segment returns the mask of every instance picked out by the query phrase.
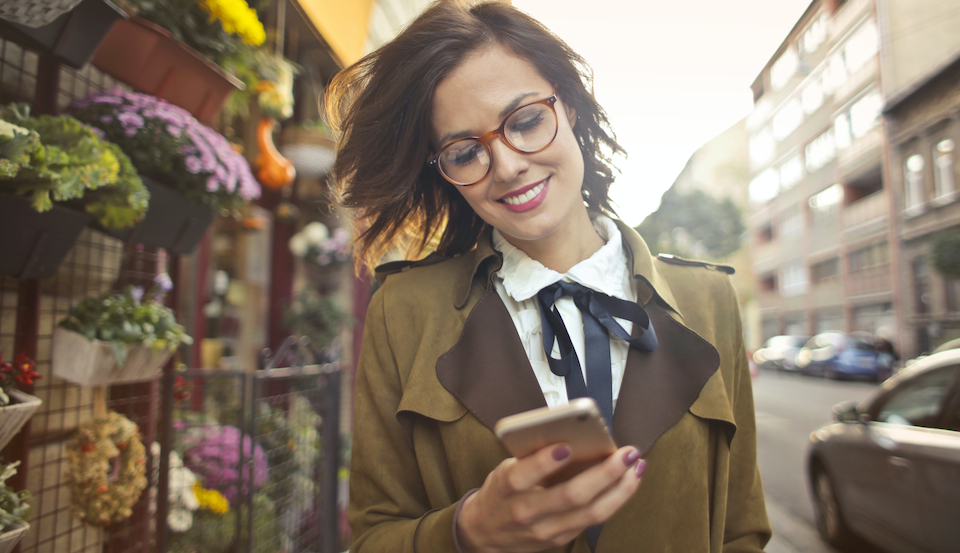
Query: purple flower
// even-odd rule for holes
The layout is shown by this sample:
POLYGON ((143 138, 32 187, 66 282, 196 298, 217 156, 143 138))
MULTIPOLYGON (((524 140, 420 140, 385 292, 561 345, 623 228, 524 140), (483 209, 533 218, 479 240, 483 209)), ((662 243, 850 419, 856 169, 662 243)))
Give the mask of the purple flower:
POLYGON ((144 127, 144 119, 139 115, 133 112, 127 111, 123 111, 117 115, 117 120, 123 125, 125 129, 133 128, 138 129, 144 127))
POLYGON ((134 300, 134 301, 138 303, 142 300, 144 293, 144 288, 141 286, 133 286, 130 291, 130 295, 134 300))
POLYGON ((170 292, 173 288, 173 283, 168 273, 159 273, 154 278, 154 283, 164 292, 170 292))
POLYGON ((238 428, 231 426, 206 425, 188 432, 185 438, 184 464, 191 470, 196 473, 205 487, 218 490, 232 503, 236 502, 239 483, 243 494, 247 494, 249 488, 254 492, 265 484, 268 478, 268 467, 264 453, 260 445, 253 448, 250 435, 242 435, 238 428), (254 463, 252 485, 248 471, 239 472, 241 451, 245 460, 249 459, 252 451, 254 463))
POLYGON ((219 188, 219 182, 216 177, 211 175, 206 181, 206 190, 209 192, 216 192, 219 188))
POLYGON ((182 128, 170 124, 168 125, 167 125, 166 129, 168 133, 175 137, 179 137, 180 136, 182 132, 182 128))
POLYGON ((106 140, 106 134, 101 129, 94 127, 90 127, 94 134, 98 136, 101 140, 106 140))
POLYGON ((202 164, 199 158, 192 156, 188 156, 185 160, 185 164, 186 168, 190 173, 195 174, 199 173, 202 168, 202 164))

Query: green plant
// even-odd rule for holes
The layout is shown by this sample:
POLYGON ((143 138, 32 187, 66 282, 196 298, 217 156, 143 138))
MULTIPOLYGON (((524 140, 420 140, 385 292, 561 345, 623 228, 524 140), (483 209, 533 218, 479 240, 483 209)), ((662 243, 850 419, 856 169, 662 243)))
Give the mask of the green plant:
POLYGON ((76 200, 106 228, 119 229, 131 226, 142 218, 147 209, 149 194, 127 157, 118 146, 102 139, 94 129, 69 116, 42 116, 35 118, 29 116, 29 108, 21 103, 0 108, 0 191, 14 195, 30 197, 34 208, 41 213, 51 209, 54 202, 76 200))
POLYGON ((325 347, 338 336, 343 326, 349 323, 349 319, 340 308, 332 297, 320 295, 310 289, 304 289, 298 295, 295 301, 285 309, 282 323, 292 334, 306 336, 317 349, 325 347))
POLYGON ((90 340, 100 340, 109 344, 120 364, 126 360, 127 345, 142 345, 151 347, 155 351, 165 350, 174 351, 181 343, 192 344, 192 338, 186 334, 184 327, 177 323, 173 312, 163 304, 161 291, 165 291, 169 277, 160 275, 158 284, 147 299, 143 302, 143 288, 131 287, 122 293, 110 293, 97 297, 86 298, 72 307, 65 318, 59 322, 59 326, 78 333, 90 340))
POLYGON ((19 521, 25 521, 30 515, 30 506, 27 502, 30 497, 29 491, 14 492, 6 482, 15 475, 20 461, 7 464, 0 464, 0 533, 4 532, 12 525, 19 521))
POLYGON ((960 279, 960 230, 955 229, 941 233, 934 237, 931 248, 932 264, 936 271, 946 277, 953 279, 960 279))

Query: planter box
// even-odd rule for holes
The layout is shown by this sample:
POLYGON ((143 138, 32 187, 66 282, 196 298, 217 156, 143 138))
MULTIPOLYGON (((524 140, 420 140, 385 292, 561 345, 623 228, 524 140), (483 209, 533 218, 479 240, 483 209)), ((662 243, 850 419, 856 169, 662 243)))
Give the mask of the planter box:
POLYGON ((151 196, 146 214, 143 220, 131 229, 119 231, 104 229, 94 222, 92 226, 103 233, 127 242, 134 242, 153 247, 163 248, 173 254, 188 254, 193 251, 206 232, 213 220, 214 212, 210 207, 190 201, 178 192, 147 177, 141 177, 151 196))
POLYGON ((107 343, 98 340, 92 341, 80 334, 58 327, 54 330, 52 358, 53 375, 73 383, 84 386, 105 386, 115 384, 153 380, 159 376, 163 367, 173 354, 168 351, 155 352, 147 346, 127 346, 127 358, 123 366, 119 365, 113 351, 107 343))
POLYGON ((107 0, 85 0, 71 11, 60 16, 48 24, 35 28, 12 22, 0 20, 0 32, 25 46, 51 55, 59 61, 76 69, 81 69, 91 58, 103 39, 117 20, 127 16, 122 11, 107 0))
POLYGON ((29 199, 4 194, 0 195, 0 273, 22 279, 40 279, 52 277, 63 259, 75 242, 81 231, 93 219, 90 215, 55 205, 50 211, 39 213, 34 210, 29 199))
POLYGON ((211 123, 231 92, 244 88, 243 83, 185 44, 175 39, 167 30, 137 17, 117 21, 104 39, 94 55, 92 62, 99 69, 126 83, 141 92, 157 96, 185 109, 206 125, 211 123))
POLYGON ((11 553, 25 534, 30 528, 29 524, 23 521, 18 521, 12 525, 4 532, 0 536, 0 553, 11 553))
POLYGON ((9 442, 22 428, 42 403, 40 399, 36 397, 15 389, 9 393, 12 403, 6 406, 0 407, 0 450, 2 450, 9 442))

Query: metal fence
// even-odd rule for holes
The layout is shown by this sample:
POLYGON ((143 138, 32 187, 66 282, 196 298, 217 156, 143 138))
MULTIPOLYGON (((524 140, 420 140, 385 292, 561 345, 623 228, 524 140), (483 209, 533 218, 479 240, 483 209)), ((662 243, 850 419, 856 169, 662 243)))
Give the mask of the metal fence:
POLYGON ((165 375, 163 409, 159 443, 154 451, 160 456, 157 470, 156 509, 158 551, 173 553, 332 553, 338 550, 337 477, 340 459, 339 428, 340 374, 337 361, 320 365, 259 370, 251 374, 237 371, 196 371, 174 372, 165 375))

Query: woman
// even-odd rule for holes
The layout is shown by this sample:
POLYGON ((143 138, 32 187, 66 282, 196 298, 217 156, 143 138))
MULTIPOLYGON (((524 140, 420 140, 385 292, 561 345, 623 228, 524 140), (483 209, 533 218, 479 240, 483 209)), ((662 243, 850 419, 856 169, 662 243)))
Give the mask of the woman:
POLYGON ((467 6, 444 1, 432 6, 397 38, 337 77, 327 93, 328 112, 342 134, 335 171, 343 205, 356 210, 362 229, 356 249, 364 261, 377 260, 386 251, 413 244, 412 258, 428 247, 436 252, 420 261, 391 263, 376 270, 383 285, 371 300, 357 376, 349 517, 355 540, 351 551, 678 551, 760 551, 770 535, 756 462, 752 396, 737 307, 724 267, 652 256, 636 232, 615 219, 607 191, 613 177, 609 156, 622 151, 608 130, 605 115, 585 87, 585 62, 537 22, 508 5, 495 2, 467 6), (566 444, 551 445, 523 459, 510 458, 491 430, 501 417, 585 395, 596 398, 620 448, 607 459, 567 481, 547 487, 537 485, 570 461, 566 444))

